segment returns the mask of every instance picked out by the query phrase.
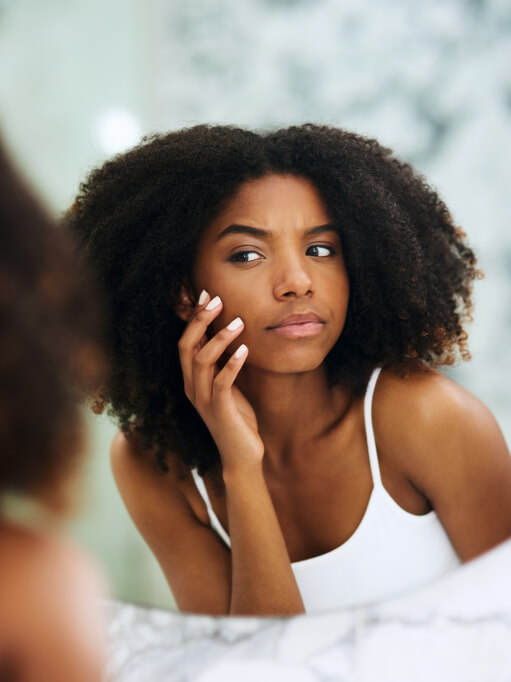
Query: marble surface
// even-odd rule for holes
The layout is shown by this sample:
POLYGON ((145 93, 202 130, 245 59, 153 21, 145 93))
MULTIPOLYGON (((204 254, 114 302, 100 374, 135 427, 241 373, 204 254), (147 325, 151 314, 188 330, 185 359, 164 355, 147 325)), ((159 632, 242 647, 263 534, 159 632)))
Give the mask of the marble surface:
POLYGON ((179 614, 114 602, 107 604, 109 619, 109 649, 108 678, 114 682, 212 682, 230 680, 277 682, 341 682, 433 682, 510 682, 511 675, 511 540, 417 592, 386 602, 347 611, 289 618, 219 618, 179 614))

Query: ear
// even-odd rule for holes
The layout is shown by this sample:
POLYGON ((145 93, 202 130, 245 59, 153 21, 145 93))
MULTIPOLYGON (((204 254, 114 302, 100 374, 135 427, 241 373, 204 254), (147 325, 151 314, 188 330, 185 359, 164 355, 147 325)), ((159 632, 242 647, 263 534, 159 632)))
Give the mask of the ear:
POLYGON ((178 300, 173 307, 175 314, 184 321, 188 321, 196 305, 195 295, 194 294, 190 282, 184 282, 181 286, 179 292, 178 300))

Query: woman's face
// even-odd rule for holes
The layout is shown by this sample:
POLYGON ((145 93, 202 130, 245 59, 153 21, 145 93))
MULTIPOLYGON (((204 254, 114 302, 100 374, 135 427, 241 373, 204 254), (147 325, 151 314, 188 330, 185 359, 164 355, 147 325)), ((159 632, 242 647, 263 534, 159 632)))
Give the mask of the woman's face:
POLYGON ((248 346, 249 354, 245 364, 272 372, 282 373, 310 371, 320 365, 341 334, 346 316, 349 293, 349 284, 338 234, 331 223, 325 206, 317 190, 309 180, 297 176, 272 174, 243 184, 238 192, 208 228, 199 242, 193 276, 196 290, 206 289, 212 297, 218 295, 223 300, 223 309, 213 326, 214 333, 238 316, 244 321, 245 329, 228 350, 233 353, 242 342, 248 346))

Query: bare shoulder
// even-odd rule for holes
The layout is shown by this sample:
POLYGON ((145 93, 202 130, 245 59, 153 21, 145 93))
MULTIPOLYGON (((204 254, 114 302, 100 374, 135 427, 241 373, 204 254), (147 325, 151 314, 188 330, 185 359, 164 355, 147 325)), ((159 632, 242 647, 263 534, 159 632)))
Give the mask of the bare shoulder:
POLYGON ((164 488, 167 497, 178 497, 182 494, 183 482, 187 477, 187 473, 183 465, 179 462, 178 458, 169 453, 168 458, 168 472, 164 472, 158 467, 154 451, 150 450, 144 450, 135 436, 127 437, 122 431, 118 431, 112 440, 110 448, 110 459, 112 471, 123 498, 132 494, 138 495, 148 488, 164 488))
POLYGON ((373 408, 373 415, 378 432, 382 441, 390 446, 400 444, 406 446, 409 452, 420 452, 423 448, 444 443, 447 439, 470 443, 474 437, 483 438, 485 442, 506 449, 503 437, 493 414, 477 397, 451 379, 435 370, 426 367, 411 372, 403 378, 389 369, 383 371, 376 387, 373 408))
POLYGON ((0 530, 0 551, 2 555, 0 570, 0 618, 10 646, 22 652, 27 667, 52 670, 54 680, 75 679, 100 679, 104 647, 104 628, 101 610, 100 598, 106 594, 102 577, 92 561, 77 547, 55 536, 32 531, 20 526, 3 524, 0 530))
POLYGON ((384 370, 376 386, 373 405, 373 422, 378 453, 382 460, 402 473, 413 486, 428 500, 439 516, 461 558, 468 559, 488 549, 511 535, 511 457, 502 433, 493 414, 478 398, 449 378, 430 368, 411 372, 407 377, 400 377, 390 370, 384 370))
POLYGON ((159 526, 159 522, 164 520, 167 531, 176 520, 176 530, 188 521, 208 523, 207 512, 197 491, 190 472, 176 454, 168 453, 166 459, 168 471, 164 472, 157 465, 154 451, 143 450, 135 437, 128 438, 123 432, 118 431, 112 441, 110 451, 111 468, 117 485, 127 509, 143 536, 148 540, 147 535, 152 533, 159 526))
POLYGON ((414 397, 414 403, 423 399, 424 405, 428 405, 432 395, 449 403, 458 400, 464 400, 468 397, 478 400, 459 384, 437 370, 424 366, 412 370, 404 376, 398 374, 390 368, 383 369, 377 384, 379 393, 386 391, 391 392, 397 396, 408 397, 414 397))
POLYGON ((0 526, 0 544, 2 556, 0 571, 0 588, 17 599, 22 593, 40 592, 39 602, 49 595, 55 595, 52 586, 57 590, 60 596, 66 600, 71 599, 75 602, 83 597, 85 603, 93 595, 105 595, 105 588, 103 578, 93 561, 77 546, 52 534, 37 532, 19 525, 10 523, 0 526))

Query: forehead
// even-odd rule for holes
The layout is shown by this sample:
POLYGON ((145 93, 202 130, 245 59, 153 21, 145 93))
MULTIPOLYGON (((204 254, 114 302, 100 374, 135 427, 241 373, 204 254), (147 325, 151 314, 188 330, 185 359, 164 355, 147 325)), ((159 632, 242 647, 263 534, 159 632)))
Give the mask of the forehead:
POLYGON ((231 198, 208 228, 208 232, 213 236, 231 223, 242 223, 273 230, 290 225, 297 227, 306 227, 328 222, 328 214, 327 209, 318 191, 312 182, 306 178, 290 175, 279 175, 273 174, 243 183, 236 194, 231 198))

